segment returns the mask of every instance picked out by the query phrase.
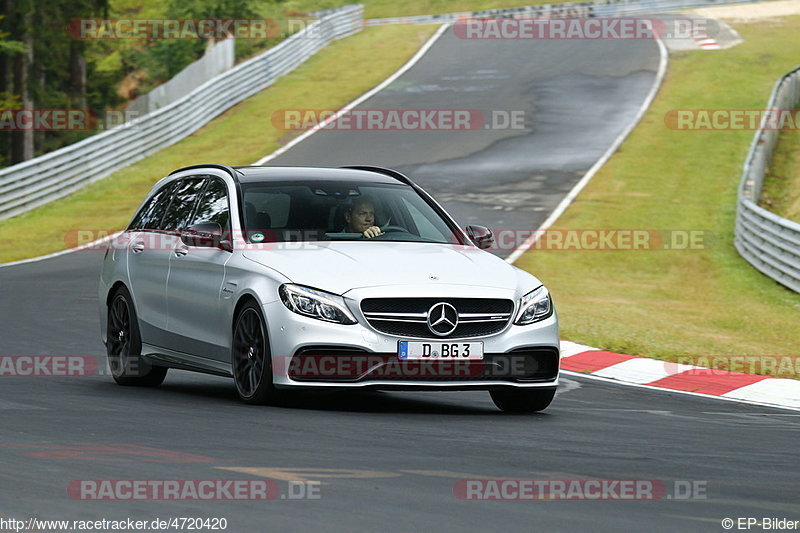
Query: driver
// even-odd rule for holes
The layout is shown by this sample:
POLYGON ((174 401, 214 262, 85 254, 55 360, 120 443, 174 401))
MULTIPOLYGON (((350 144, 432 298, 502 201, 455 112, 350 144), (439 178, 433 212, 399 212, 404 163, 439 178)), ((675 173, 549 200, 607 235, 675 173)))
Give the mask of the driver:
POLYGON ((360 233, 366 238, 373 238, 384 234, 380 228, 374 224, 375 220, 375 211, 373 201, 367 197, 361 197, 356 199, 350 208, 344 214, 347 223, 346 232, 353 233, 360 233))

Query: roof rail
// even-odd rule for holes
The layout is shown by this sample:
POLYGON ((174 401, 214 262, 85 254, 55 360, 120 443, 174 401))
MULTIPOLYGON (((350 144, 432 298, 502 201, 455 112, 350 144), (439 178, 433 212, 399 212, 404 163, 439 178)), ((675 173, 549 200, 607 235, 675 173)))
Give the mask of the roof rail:
POLYGON ((195 165, 189 166, 174 170, 169 174, 170 176, 183 171, 199 169, 208 168, 212 168, 225 171, 233 178, 236 180, 238 179, 237 174, 238 171, 229 165, 210 163, 206 164, 195 165))
POLYGON ((355 165, 353 166, 344 166, 340 168, 368 171, 379 173, 394 178, 403 183, 413 186, 415 185, 410 178, 399 172, 394 170, 375 166, 355 165))

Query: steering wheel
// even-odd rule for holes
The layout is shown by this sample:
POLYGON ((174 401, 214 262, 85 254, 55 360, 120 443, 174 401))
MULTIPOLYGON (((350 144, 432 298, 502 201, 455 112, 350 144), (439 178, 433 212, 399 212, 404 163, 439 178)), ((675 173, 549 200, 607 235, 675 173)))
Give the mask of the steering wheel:
POLYGON ((381 231, 385 233, 388 232, 396 231, 403 232, 407 232, 409 231, 405 228, 400 226, 390 225, 387 224, 386 226, 380 227, 381 231))

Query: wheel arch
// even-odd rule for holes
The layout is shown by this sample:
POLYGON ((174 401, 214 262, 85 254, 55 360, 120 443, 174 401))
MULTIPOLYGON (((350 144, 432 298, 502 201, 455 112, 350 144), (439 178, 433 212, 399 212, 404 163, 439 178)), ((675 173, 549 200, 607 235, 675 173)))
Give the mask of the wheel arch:
MULTIPOLYGON (((230 324, 232 333, 236 325, 236 320, 241 310, 247 303, 252 302, 261 310, 261 304, 256 295, 246 292, 241 295, 237 301, 233 311, 230 324)), ((262 310, 261 315, 265 322, 267 321, 262 310)), ((268 329, 265 333, 269 339, 268 329)))
POLYGON ((123 286, 133 298, 132 293, 130 293, 130 289, 126 286, 124 282, 119 280, 112 284, 107 293, 106 298, 106 307, 110 306, 113 295, 123 286))

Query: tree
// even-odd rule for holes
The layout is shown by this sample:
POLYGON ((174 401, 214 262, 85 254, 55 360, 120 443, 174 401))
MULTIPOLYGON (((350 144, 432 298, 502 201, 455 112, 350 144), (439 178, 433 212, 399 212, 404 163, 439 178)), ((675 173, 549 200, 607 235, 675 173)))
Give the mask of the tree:
MULTIPOLYGON (((13 92, 13 87, 9 82, 11 74, 11 67, 12 63, 9 59, 14 55, 26 53, 28 48, 21 42, 7 39, 10 34, 0 30, 0 109, 17 109, 21 104, 20 99, 13 92)), ((2 25, 2 20, 6 16, 0 13, 0 25, 2 25)))
MULTIPOLYGON (((6 85, 10 84, 14 90, 10 91, 19 102, 17 109, 29 111, 34 108, 29 85, 31 65, 33 61, 33 39, 31 29, 31 19, 33 11, 33 4, 31 0, 5 0, 4 5, 5 10, 3 22, 8 23, 3 31, 11 36, 14 42, 23 44, 23 50, 5 55, 10 64, 7 68, 7 74, 6 85)), ((33 157, 34 147, 33 131, 29 129, 19 131, 12 131, 10 135, 10 159, 12 164, 24 161, 33 157)))
MULTIPOLYGON (((86 109, 87 70, 85 56, 86 42, 72 38, 66 30, 70 20, 108 14, 108 0, 51 0, 34 4, 34 0, 4 0, 3 5, 4 20, 0 20, 0 30, 12 39, 0 48, 0 93, 5 93, 5 100, 17 109, 30 110, 36 108, 61 108, 86 109)), ((68 132, 37 132, 30 129, 12 133, 1 148, 8 156, 12 164, 24 161, 33 157, 35 152, 46 150, 48 141, 56 146, 70 141, 75 134, 68 132)))

